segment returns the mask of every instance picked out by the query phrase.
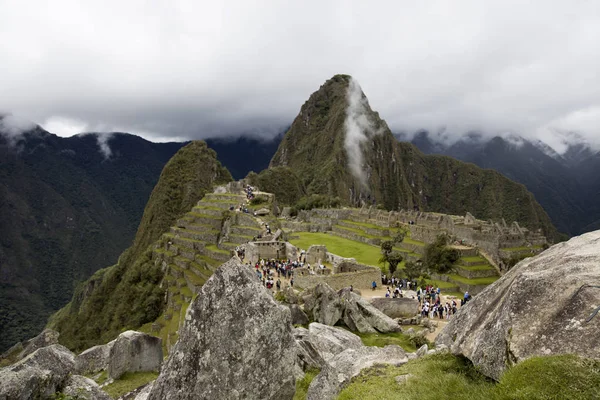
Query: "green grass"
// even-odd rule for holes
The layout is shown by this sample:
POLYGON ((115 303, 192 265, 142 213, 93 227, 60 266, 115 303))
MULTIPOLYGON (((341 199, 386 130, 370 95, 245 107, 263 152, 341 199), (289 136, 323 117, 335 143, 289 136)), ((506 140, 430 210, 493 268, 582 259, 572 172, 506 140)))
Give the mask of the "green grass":
POLYGON ((380 247, 367 244, 324 233, 317 233, 299 232, 293 234, 300 238, 289 241, 295 246, 307 250, 312 245, 325 245, 328 251, 340 256, 350 258, 354 258, 360 263, 376 266, 379 266, 379 259, 381 256, 380 247))
POLYGON ((335 227, 339 228, 339 229, 354 233, 360 236, 370 239, 372 239, 391 240, 391 237, 387 236, 374 235, 368 234, 362 230, 357 228, 353 228, 339 225, 335 225, 335 227))
POLYGON ((461 257, 460 260, 462 260, 466 262, 481 262, 483 263, 488 262, 485 259, 479 256, 471 256, 467 257, 461 257))
POLYGON ((584 400, 600 398, 600 362, 587 360, 570 355, 531 358, 507 370, 497 383, 480 374, 468 360, 446 353, 442 353, 410 361, 401 367, 374 367, 364 371, 350 382, 339 395, 339 400, 354 400, 385 399, 404 400, 414 399, 425 400, 453 399, 492 400, 540 400, 544 399, 561 400, 584 400), (395 377, 404 374, 413 375, 400 386, 395 382, 395 377))
POLYGON ((477 278, 471 279, 465 278, 459 275, 453 274, 451 274, 447 276, 456 282, 473 285, 487 285, 491 284, 497 280, 500 278, 497 276, 491 277, 477 278))
POLYGON ((226 254, 230 254, 230 252, 229 251, 218 248, 215 244, 211 244, 204 247, 208 250, 209 250, 220 253, 226 254))
POLYGON ((372 229, 383 230, 389 230, 389 228, 382 227, 374 224, 359 222, 348 220, 340 220, 343 221, 343 222, 358 226, 372 229))
POLYGON ((419 246, 423 246, 423 248, 426 244, 426 243, 414 240, 408 237, 405 237, 403 241, 403 242, 407 244, 411 244, 419 246))
POLYGON ((530 250, 537 250, 542 248, 542 246, 537 245, 535 246, 526 247, 528 246, 521 247, 503 248, 499 249, 501 250, 507 251, 511 252, 514 252, 530 250))
POLYGON ((409 352, 413 352, 417 350, 415 345, 411 341, 409 336, 405 334, 399 332, 382 334, 383 333, 362 333, 352 332, 360 337, 364 345, 369 346, 385 347, 387 345, 397 345, 401 347, 405 350, 409 352))
POLYGON ((313 379, 319 374, 320 370, 316 369, 310 369, 306 371, 304 377, 301 379, 296 381, 296 391, 293 400, 305 400, 307 395, 308 389, 313 379))
POLYGON ((440 280, 439 280, 430 279, 426 280, 427 284, 430 284, 437 288, 438 287, 443 290, 443 289, 454 288, 458 288, 457 284, 455 283, 442 281, 440 280))
POLYGON ((488 264, 483 264, 479 265, 467 266, 459 265, 457 266, 458 268, 470 271, 492 270, 495 270, 495 268, 488 264))
POLYGON ((157 378, 159 373, 155 372, 143 372, 129 373, 129 372, 124 374, 121 378, 106 386, 102 389, 112 398, 115 399, 157 378))

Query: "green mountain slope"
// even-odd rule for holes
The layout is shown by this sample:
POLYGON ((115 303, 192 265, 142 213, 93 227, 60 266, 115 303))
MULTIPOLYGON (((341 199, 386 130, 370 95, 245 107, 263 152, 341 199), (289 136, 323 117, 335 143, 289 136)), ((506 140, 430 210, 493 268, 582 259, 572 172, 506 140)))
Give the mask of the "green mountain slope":
POLYGON ((3 131, 0 116, 0 353, 16 342, 35 336, 42 330, 49 315, 68 303, 76 285, 89 277, 100 268, 115 263, 120 253, 131 244, 145 205, 164 165, 182 145, 178 143, 152 143, 136 136, 124 134, 112 134, 107 142, 113 154, 107 160, 101 152, 95 135, 80 135, 68 138, 61 138, 38 127, 15 137, 3 131))
POLYGON ((49 326, 61 333, 61 342, 71 348, 80 350, 114 338, 123 328, 136 327, 155 320, 163 309, 164 291, 159 285, 164 273, 159 263, 152 259, 152 245, 180 217, 187 212, 216 184, 221 184, 232 180, 231 175, 217 160, 215 152, 207 147, 204 142, 197 141, 189 144, 178 151, 164 168, 147 204, 133 245, 122 254, 117 264, 97 272, 87 281, 77 288, 70 303, 51 318, 49 326))
POLYGON ((345 75, 336 75, 317 90, 303 106, 280 145, 270 164, 270 168, 288 167, 298 175, 308 194, 314 193, 340 197, 345 204, 358 205, 382 204, 386 209, 415 209, 453 214, 463 214, 469 211, 479 218, 511 221, 515 220, 531 229, 541 228, 552 241, 558 235, 548 216, 532 195, 524 186, 513 182, 495 171, 482 169, 474 165, 458 161, 449 157, 425 155, 410 143, 399 143, 393 136, 386 123, 371 109, 365 96, 357 85, 353 86, 352 77, 345 75))

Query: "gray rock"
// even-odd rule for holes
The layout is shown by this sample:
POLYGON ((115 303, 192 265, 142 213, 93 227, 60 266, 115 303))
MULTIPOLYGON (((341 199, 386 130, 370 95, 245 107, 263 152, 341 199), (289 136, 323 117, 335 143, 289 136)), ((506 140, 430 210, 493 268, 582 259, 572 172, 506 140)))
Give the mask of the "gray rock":
POLYGON ((360 338, 356 335, 344 329, 330 326, 318 323, 311 323, 308 330, 309 334, 309 340, 325 361, 328 361, 338 354, 347 349, 358 349, 364 346, 360 338))
POLYGON ((309 331, 304 328, 294 328, 293 334, 298 347, 297 356, 297 365, 301 371, 305 371, 311 368, 316 368, 321 369, 327 364, 310 339, 309 331))
POLYGON ((147 384, 137 388, 121 396, 118 400, 147 400, 148 397, 152 389, 153 385, 155 381, 151 381, 151 382, 147 384))
POLYGON ((409 298, 375 298, 370 301, 373 306, 391 318, 406 318, 413 317, 418 311, 419 304, 418 300, 409 298))
POLYGON ((421 357, 427 354, 428 350, 428 345, 426 344, 424 344, 417 350, 416 355, 417 357, 421 357))
POLYGON ((292 399, 295 392, 295 368, 297 347, 292 331, 291 318, 289 309, 275 301, 268 291, 256 279, 253 270, 232 259, 216 270, 208 281, 203 285, 200 293, 188 309, 180 336, 151 391, 148 400, 179 399, 292 399))
POLYGON ((403 385, 409 379, 414 376, 411 374, 404 374, 395 377, 395 381, 399 384, 397 385, 403 385))
POLYGON ((348 349, 338 354, 329 360, 329 366, 323 369, 311 383, 307 393, 307 400, 323 400, 334 399, 345 384, 349 382, 352 377, 356 376, 364 369, 369 368, 377 364, 382 364, 401 365, 409 361, 404 349, 396 345, 390 345, 383 348, 366 346, 363 346, 357 349, 348 349))
POLYGON ((114 340, 106 344, 94 346, 77 355, 75 359, 75 371, 79 374, 91 374, 108 368, 109 359, 112 348, 116 340, 114 340))
POLYGON ((79 400, 111 400, 110 396, 101 389, 95 381, 86 377, 79 375, 73 375, 68 378, 65 386, 62 390, 62 394, 70 396, 79 400))
POLYGON ((293 288, 289 286, 281 290, 282 295, 283 294, 284 298, 284 302, 288 304, 298 304, 300 303, 300 299, 297 293, 293 288))
POLYGON ((18 359, 22 359, 26 357, 30 354, 41 348, 56 344, 58 344, 59 332, 49 329, 44 329, 40 334, 33 338, 26 341, 22 344, 23 348, 18 357, 18 359))
POLYGON ((291 314, 291 320, 293 325, 305 325, 309 323, 309 320, 307 316, 297 304, 293 304, 289 306, 291 314))
POLYGON ((151 371, 158 371, 162 363, 163 356, 161 339, 141 332, 131 331, 127 331, 120 334, 114 342, 110 350, 108 365, 108 376, 113 379, 118 379, 126 372, 151 371))
POLYGON ((396 321, 386 315, 372 305, 360 296, 350 291, 342 291, 341 298, 343 305, 343 321, 351 330, 363 333, 374 332, 388 333, 401 331, 401 329, 396 321))
POLYGON ((74 368, 74 354, 61 345, 55 344, 37 350, 25 358, 8 367, 0 369, 0 399, 20 400, 37 399, 45 399, 60 390, 64 385, 68 376, 74 368))
POLYGON ((594 231, 556 245, 536 256, 522 261, 460 309, 438 336, 436 343, 446 345, 453 353, 463 355, 472 361, 486 375, 497 380, 507 367, 533 356, 538 356, 570 353, 600 360, 600 314, 586 322, 596 307, 600 306, 600 289, 583 285, 600 285, 600 231, 594 231))
POLYGON ((312 321, 315 321, 327 325, 334 326, 342 317, 343 306, 339 296, 328 284, 319 283, 315 287, 305 290, 306 295, 302 297, 304 301, 304 311, 312 321))

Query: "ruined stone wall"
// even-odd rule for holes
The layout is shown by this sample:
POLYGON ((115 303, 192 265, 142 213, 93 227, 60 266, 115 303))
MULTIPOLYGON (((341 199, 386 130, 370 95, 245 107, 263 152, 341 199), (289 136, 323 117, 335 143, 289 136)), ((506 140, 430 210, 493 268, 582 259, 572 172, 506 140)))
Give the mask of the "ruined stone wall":
POLYGON ((435 228, 417 225, 407 225, 411 233, 411 239, 419 241, 426 243, 433 243, 436 239, 439 234, 444 232, 438 228, 435 228))
POLYGON ((327 250, 326 246, 322 245, 313 245, 309 247, 306 253, 306 263, 313 264, 311 265, 316 265, 319 261, 323 262, 327 262, 327 255, 326 257, 327 250))
POLYGON ((364 270, 355 272, 327 275, 307 275, 294 277, 294 286, 303 289, 315 286, 319 283, 326 283, 335 290, 338 290, 347 287, 351 285, 355 288, 363 290, 371 290, 371 282, 375 281, 379 287, 381 284, 381 273, 379 269, 375 268, 370 268, 370 270, 364 270))
POLYGON ((288 254, 289 245, 287 247, 286 242, 274 241, 257 242, 250 242, 244 245, 245 251, 245 259, 251 263, 255 263, 262 259, 268 260, 269 259, 292 259, 293 254, 288 254))

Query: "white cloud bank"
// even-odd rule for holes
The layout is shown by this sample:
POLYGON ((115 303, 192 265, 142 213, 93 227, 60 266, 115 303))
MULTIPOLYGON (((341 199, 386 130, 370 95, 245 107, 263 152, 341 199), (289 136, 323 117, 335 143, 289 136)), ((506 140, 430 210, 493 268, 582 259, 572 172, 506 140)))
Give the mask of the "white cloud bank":
POLYGON ((195 2, 184 0, 146 2, 138 0, 124 2, 64 0, 32 6, 29 2, 3 1, 0 11, 2 70, 0 77, 0 107, 39 123, 58 118, 76 122, 63 123, 63 135, 71 134, 70 126, 80 124, 90 130, 105 126, 106 131, 124 130, 150 137, 202 137, 250 131, 271 135, 294 120, 303 101, 327 79, 338 73, 350 74, 360 81, 371 103, 394 131, 442 130, 453 136, 476 129, 490 135, 508 131, 531 138, 551 139, 555 132, 576 132, 593 144, 600 142, 600 126, 597 118, 600 96, 600 2, 581 0, 566 2, 500 0, 414 1, 320 1, 290 2, 268 1, 195 2))

